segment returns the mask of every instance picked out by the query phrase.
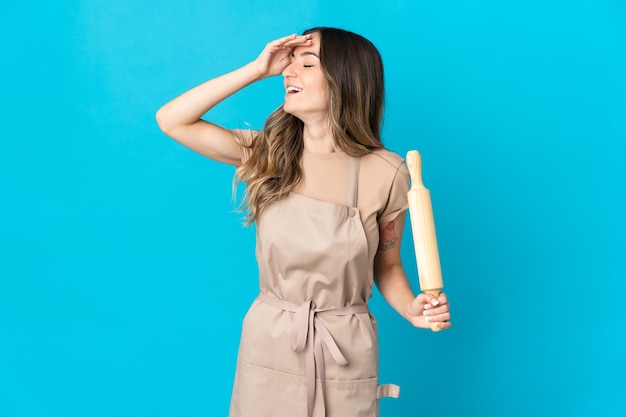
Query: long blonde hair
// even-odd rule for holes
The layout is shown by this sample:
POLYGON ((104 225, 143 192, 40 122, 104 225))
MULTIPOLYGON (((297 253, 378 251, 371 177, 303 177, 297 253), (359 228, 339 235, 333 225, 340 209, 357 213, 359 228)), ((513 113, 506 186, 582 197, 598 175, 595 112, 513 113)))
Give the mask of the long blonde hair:
MULTIPOLYGON (((329 84, 329 112, 330 126, 335 146, 352 156, 361 156, 383 146, 380 134, 384 100, 384 76, 381 56, 373 44, 362 36, 342 29, 319 27, 307 30, 303 34, 320 33, 320 61, 322 70, 329 84)), ((284 111, 281 105, 269 116, 262 131, 257 134, 250 145, 251 155, 236 171, 236 182, 245 182, 245 190, 241 207, 246 213, 247 224, 254 223, 268 205, 283 198, 295 187, 302 177, 300 162, 303 150, 303 122, 296 117, 284 111)))

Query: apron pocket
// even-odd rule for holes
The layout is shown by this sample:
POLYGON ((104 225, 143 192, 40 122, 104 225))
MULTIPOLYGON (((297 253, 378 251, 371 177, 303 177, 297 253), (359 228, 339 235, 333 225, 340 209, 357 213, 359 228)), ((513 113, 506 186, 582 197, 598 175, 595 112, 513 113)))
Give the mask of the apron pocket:
POLYGON ((378 416, 378 379, 375 377, 366 379, 343 381, 326 380, 326 409, 328 417, 373 417, 378 416))
POLYGON ((230 417, 283 417, 306 416, 306 382, 304 377, 289 374, 248 363, 239 357, 237 362, 237 366, 230 408, 230 417))
MULTIPOLYGON (((307 412, 306 383, 305 377, 286 373, 248 363, 239 357, 238 359, 229 417, 295 417, 306 416, 307 412)), ((325 384, 326 388, 325 401, 326 417, 377 417, 379 413, 379 398, 388 396, 397 397, 398 387, 391 384, 378 386, 378 377, 356 380, 327 380, 325 384)), ((316 380, 316 390, 314 412, 315 417, 322 416, 322 393, 320 381, 316 380)))

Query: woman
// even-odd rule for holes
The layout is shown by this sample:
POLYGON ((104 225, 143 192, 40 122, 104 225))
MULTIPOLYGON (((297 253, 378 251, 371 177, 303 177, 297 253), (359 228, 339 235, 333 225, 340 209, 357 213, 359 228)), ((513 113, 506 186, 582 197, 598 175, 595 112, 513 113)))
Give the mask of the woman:
POLYGON ((234 71, 203 83, 166 104, 156 113, 159 126, 168 135, 193 150, 212 159, 237 166, 237 176, 246 186, 244 202, 250 222, 256 222, 261 292, 244 319, 230 413, 232 417, 357 416, 378 416, 378 398, 398 395, 396 385, 378 386, 378 359, 376 322, 367 307, 374 281, 389 304, 416 327, 428 329, 433 321, 441 330, 450 327, 448 305, 445 293, 436 298, 425 294, 414 296, 400 259, 400 242, 404 225, 409 176, 401 157, 384 149, 380 137, 384 89, 382 60, 376 48, 364 37, 340 29, 314 28, 300 36, 292 35, 270 42, 255 60, 234 71), (255 81, 282 73, 286 92, 284 104, 270 115, 262 132, 231 130, 203 121, 200 117, 221 101, 255 81))

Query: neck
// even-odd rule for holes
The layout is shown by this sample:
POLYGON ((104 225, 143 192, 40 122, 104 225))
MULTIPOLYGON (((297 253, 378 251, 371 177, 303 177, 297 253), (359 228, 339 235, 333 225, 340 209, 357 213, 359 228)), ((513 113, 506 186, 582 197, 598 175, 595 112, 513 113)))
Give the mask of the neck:
POLYGON ((303 132, 304 148, 309 151, 320 153, 332 153, 336 150, 331 132, 327 124, 305 124, 303 132))

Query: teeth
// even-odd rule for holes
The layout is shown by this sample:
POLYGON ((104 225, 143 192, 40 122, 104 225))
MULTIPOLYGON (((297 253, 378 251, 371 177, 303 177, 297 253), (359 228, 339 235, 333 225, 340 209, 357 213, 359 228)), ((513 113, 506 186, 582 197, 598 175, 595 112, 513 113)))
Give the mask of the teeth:
POLYGON ((300 92, 301 90, 301 89, 296 87, 290 86, 288 87, 287 88, 287 92, 293 93, 294 92, 300 92))

